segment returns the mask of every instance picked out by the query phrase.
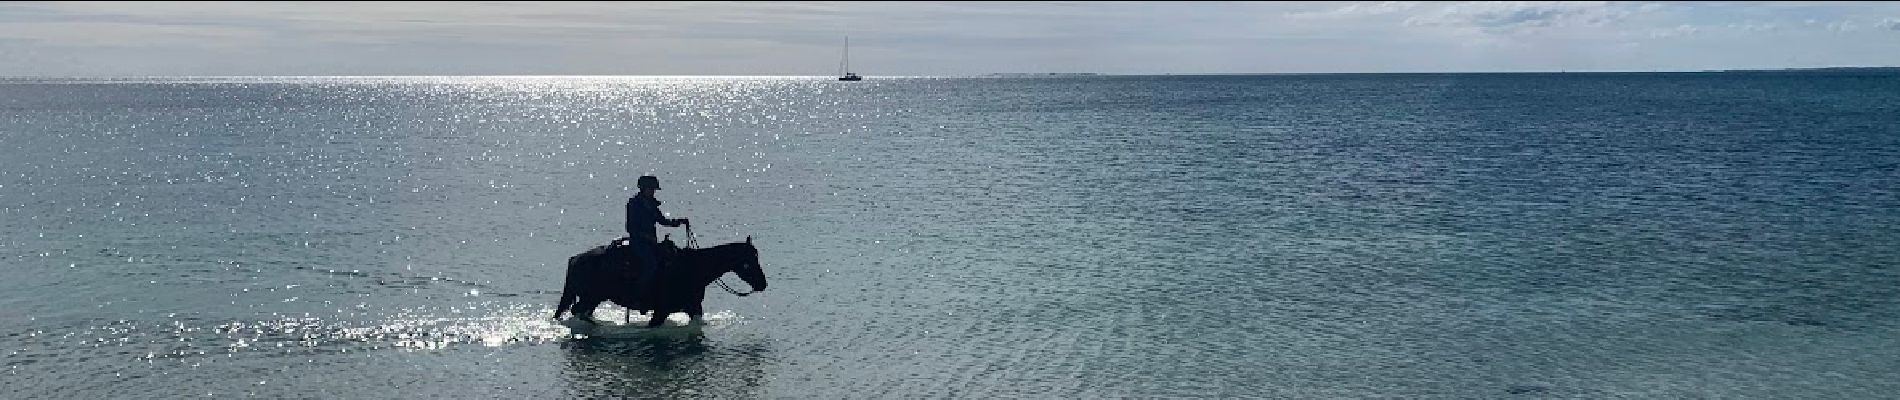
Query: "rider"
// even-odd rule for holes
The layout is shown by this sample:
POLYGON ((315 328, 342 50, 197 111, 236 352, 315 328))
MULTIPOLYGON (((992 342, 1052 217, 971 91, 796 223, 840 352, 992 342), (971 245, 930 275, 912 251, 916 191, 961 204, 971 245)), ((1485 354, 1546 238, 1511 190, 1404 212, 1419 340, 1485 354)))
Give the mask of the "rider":
POLYGON ((690 227, 690 222, 687 218, 669 219, 657 208, 661 203, 655 196, 655 192, 660 189, 658 179, 651 175, 638 177, 637 184, 640 193, 629 199, 626 205, 626 219, 625 228, 628 232, 639 277, 638 284, 642 297, 651 292, 658 267, 656 224, 674 227, 684 225, 690 227))

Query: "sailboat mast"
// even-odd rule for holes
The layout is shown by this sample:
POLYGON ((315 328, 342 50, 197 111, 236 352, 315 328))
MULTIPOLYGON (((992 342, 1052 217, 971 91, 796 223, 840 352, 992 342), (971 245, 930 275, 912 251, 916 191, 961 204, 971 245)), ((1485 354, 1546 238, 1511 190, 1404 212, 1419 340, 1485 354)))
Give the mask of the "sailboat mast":
POLYGON ((863 79, 849 70, 849 39, 847 35, 845 38, 843 57, 841 60, 839 75, 837 80, 844 81, 858 81, 863 79))

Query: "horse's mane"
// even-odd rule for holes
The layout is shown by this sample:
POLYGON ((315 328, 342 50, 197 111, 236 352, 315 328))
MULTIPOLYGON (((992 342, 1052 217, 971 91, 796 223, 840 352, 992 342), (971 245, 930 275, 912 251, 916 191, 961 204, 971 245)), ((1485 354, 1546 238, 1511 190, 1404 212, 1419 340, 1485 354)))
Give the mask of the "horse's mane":
POLYGON ((722 255, 740 250, 746 248, 752 248, 751 244, 746 242, 731 243, 716 245, 712 247, 693 249, 682 248, 680 251, 701 254, 705 254, 722 255))
POLYGON ((729 243, 717 245, 712 247, 703 249, 704 250, 729 250, 733 248, 744 247, 751 247, 750 243, 744 242, 737 242, 733 243, 729 243))

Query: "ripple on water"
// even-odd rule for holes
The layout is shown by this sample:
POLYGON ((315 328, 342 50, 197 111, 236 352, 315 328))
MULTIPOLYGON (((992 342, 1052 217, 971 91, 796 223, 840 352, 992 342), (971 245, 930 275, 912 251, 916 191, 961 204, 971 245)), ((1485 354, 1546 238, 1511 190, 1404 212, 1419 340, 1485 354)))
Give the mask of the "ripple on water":
POLYGON ((349 362, 351 357, 482 348, 493 349, 574 341, 678 339, 724 329, 743 320, 731 310, 707 313, 704 325, 691 325, 684 314, 673 314, 664 328, 644 328, 650 317, 636 314, 621 320, 619 310, 604 307, 597 313, 606 323, 595 327, 571 318, 558 322, 546 318, 553 310, 531 305, 485 303, 457 309, 409 308, 382 315, 285 316, 251 321, 211 321, 188 315, 172 314, 160 321, 118 320, 89 324, 77 323, 56 329, 39 329, 8 334, 3 341, 13 347, 4 352, 8 376, 33 376, 55 384, 38 389, 52 389, 89 382, 168 374, 171 369, 200 370, 226 365, 252 365, 272 359, 307 359, 309 363, 349 362))

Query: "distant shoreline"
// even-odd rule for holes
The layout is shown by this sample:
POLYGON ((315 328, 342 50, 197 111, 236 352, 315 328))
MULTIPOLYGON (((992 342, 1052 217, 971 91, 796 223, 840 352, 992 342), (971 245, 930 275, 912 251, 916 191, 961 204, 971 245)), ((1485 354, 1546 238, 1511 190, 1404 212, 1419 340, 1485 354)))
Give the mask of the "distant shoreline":
POLYGON ((1747 72, 1900 72, 1900 67, 1821 67, 1799 68, 1759 69, 1735 69, 1713 70, 1704 70, 1699 72, 1713 72, 1724 73, 1747 72))
POLYGON ((994 73, 979 75, 986 77, 1055 77, 1106 76, 1239 76, 1262 75, 1437 75, 1470 74, 1480 75, 1489 74, 1664 74, 1677 73, 1686 74, 1709 73, 1790 73, 1813 72, 1857 72, 1900 73, 1900 66, 1879 66, 1877 67, 1811 67, 1789 68, 1745 68, 1731 69, 1624 71, 1472 71, 1452 72, 1236 72, 1232 73, 1214 72, 1179 73, 1137 73, 1129 74, 1091 73, 994 73))
MULTIPOLYGON (((1872 67, 1743 68, 1739 69, 1595 71, 1531 71, 1397 72, 1198 72, 1174 73, 1037 72, 988 73, 968 75, 888 75, 884 76, 866 75, 873 78, 982 78, 1111 77, 1172 76, 1301 76, 1324 75, 1543 75, 1566 74, 1689 74, 1754 73, 1851 73, 1900 74, 1900 66, 1879 66, 1872 67)), ((0 76, 0 81, 67 80, 80 81, 103 80, 259 80, 297 78, 332 79, 497 78, 509 79, 518 78, 674 78, 689 79, 712 78, 799 78, 830 79, 835 77, 823 75, 601 75, 582 74, 578 75, 282 75, 278 76, 262 75, 219 76, 213 75, 91 76, 0 76)))
POLYGON ((986 74, 983 76, 1015 77, 1043 77, 1066 76, 1101 76, 1101 73, 1083 72, 1066 72, 1062 73, 1056 72, 1049 72, 1047 73, 992 73, 986 74))

